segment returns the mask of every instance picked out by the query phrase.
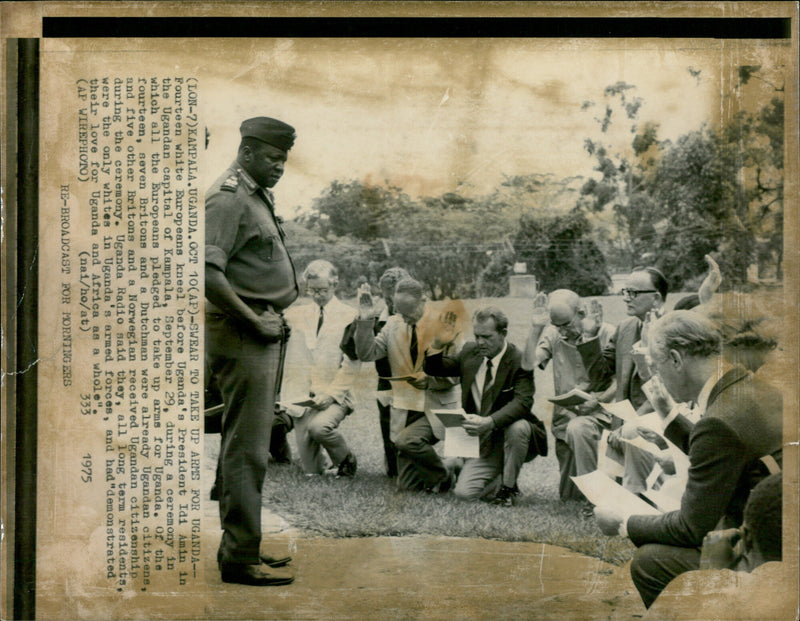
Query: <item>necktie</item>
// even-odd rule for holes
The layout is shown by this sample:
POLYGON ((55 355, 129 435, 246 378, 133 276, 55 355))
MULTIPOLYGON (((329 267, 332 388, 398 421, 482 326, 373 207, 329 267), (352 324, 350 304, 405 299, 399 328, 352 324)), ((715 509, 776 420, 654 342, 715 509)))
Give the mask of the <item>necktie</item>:
POLYGON ((492 360, 487 358, 486 364, 486 368, 484 378, 482 394, 486 394, 485 393, 490 385, 492 380, 492 360))
POLYGON ((417 338, 416 327, 413 323, 411 327, 410 350, 410 354, 413 367, 416 367, 417 358, 418 354, 418 342, 417 338))
POLYGON ((320 331, 324 321, 324 307, 320 307, 319 312, 319 316, 316 330, 316 334, 318 335, 320 331))

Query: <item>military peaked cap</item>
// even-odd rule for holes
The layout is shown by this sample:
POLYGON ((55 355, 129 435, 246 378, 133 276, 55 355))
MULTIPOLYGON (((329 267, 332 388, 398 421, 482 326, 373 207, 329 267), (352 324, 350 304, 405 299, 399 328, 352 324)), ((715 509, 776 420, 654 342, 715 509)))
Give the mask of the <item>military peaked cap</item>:
POLYGON ((241 136, 254 138, 271 145, 286 152, 292 147, 296 136, 294 128, 287 124, 275 119, 267 117, 255 117, 242 122, 240 129, 241 136))

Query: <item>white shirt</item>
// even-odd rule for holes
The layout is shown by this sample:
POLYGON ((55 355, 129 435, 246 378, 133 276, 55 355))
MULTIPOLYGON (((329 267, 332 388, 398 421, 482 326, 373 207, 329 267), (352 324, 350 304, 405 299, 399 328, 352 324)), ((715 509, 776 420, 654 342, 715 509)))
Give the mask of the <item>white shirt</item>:
POLYGON ((507 349, 507 343, 504 339, 502 350, 496 356, 491 359, 492 365, 492 373, 491 380, 488 386, 484 386, 485 377, 487 365, 487 358, 483 359, 481 364, 476 373, 475 381, 473 385, 473 397, 475 398, 476 404, 479 408, 483 393, 494 383, 499 363, 507 349))

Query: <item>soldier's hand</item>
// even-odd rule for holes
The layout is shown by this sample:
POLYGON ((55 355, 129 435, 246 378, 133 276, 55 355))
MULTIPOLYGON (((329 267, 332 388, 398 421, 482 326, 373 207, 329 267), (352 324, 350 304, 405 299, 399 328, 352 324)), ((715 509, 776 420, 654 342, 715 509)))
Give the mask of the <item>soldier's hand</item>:
POLYGON ((259 335, 269 342, 274 342, 280 340, 283 334, 284 324, 283 318, 272 310, 267 310, 258 316, 255 324, 255 328, 259 335))
POLYGON ((603 308, 598 300, 594 299, 589 304, 582 322, 583 339, 586 340, 593 338, 597 335, 603 322, 603 308))
POLYGON ((531 325, 539 327, 544 327, 549 324, 550 320, 547 304, 548 299, 546 294, 540 291, 535 297, 533 303, 531 321, 531 325))
POLYGON ((358 288, 357 293, 359 313, 359 319, 368 319, 373 317, 376 315, 373 298, 369 284, 365 283, 358 288))

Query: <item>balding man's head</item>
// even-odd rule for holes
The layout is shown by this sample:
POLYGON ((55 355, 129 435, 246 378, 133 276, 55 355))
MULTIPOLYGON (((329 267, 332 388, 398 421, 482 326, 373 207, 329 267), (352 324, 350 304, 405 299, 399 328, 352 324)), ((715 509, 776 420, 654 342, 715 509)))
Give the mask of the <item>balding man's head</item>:
POLYGON ((676 401, 682 402, 695 400, 711 374, 710 370, 718 365, 717 359, 721 353, 722 336, 714 323, 701 314, 690 310, 680 310, 667 313, 651 326, 647 336, 650 362, 650 370, 660 376, 664 385, 676 401))
POLYGON ((570 290, 561 289, 552 292, 549 297, 548 308, 551 323, 556 327, 563 338, 569 341, 574 341, 582 334, 581 321, 585 314, 580 298, 576 293, 570 290))

